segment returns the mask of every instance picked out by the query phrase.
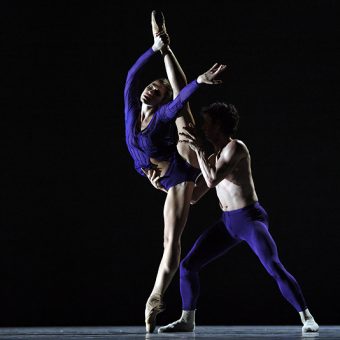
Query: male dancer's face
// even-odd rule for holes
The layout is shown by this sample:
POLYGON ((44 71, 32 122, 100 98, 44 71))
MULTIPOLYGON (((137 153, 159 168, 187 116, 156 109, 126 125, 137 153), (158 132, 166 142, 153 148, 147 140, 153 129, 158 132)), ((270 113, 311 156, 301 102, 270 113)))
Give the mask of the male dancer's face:
POLYGON ((140 98, 141 102, 147 105, 152 106, 156 106, 160 105, 163 101, 166 95, 167 88, 160 82, 158 81, 154 81, 146 87, 142 93, 140 98))
POLYGON ((215 123, 212 121, 211 117, 207 114, 203 114, 202 131, 203 129, 204 134, 209 141, 213 142, 217 127, 215 123))

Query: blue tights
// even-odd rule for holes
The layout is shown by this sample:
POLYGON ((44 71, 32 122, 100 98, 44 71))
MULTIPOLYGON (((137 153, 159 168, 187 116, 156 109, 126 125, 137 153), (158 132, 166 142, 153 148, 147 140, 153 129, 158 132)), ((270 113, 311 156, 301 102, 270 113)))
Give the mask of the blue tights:
POLYGON ((266 210, 257 202, 244 208, 232 211, 224 212, 221 220, 208 229, 198 238, 192 248, 187 255, 181 262, 180 267, 180 288, 182 300, 182 306, 183 310, 194 310, 196 309, 200 286, 199 279, 199 271, 209 263, 228 252, 232 248, 244 240, 257 256, 267 271, 273 278, 276 282, 284 298, 299 312, 307 308, 304 298, 299 285, 295 279, 284 267, 279 259, 276 245, 268 230, 268 218, 266 210))

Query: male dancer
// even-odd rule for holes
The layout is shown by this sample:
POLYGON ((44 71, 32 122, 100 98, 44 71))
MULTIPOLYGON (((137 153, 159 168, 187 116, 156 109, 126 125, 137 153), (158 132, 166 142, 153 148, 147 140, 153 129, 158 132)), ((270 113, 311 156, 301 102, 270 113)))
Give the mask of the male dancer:
POLYGON ((166 326, 159 328, 158 332, 176 332, 193 331, 195 327, 195 313, 199 292, 199 271, 206 265, 215 259, 225 254, 232 248, 243 241, 247 243, 257 256, 267 271, 277 283, 282 295, 296 310, 299 314, 303 325, 302 332, 317 332, 319 327, 308 309, 299 285, 295 279, 285 268, 279 259, 276 245, 268 230, 268 217, 266 212, 260 204, 256 193, 251 171, 251 165, 249 152, 246 146, 242 141, 231 138, 237 128, 239 116, 234 106, 230 104, 220 103, 215 103, 203 109, 203 131, 207 138, 213 145, 215 152, 208 159, 202 147, 202 142, 193 126, 186 127, 186 133, 181 133, 184 139, 179 142, 188 144, 196 153, 203 176, 197 185, 193 194, 192 204, 200 199, 209 189, 215 187, 223 213, 222 218, 210 228, 201 234, 185 258, 180 263, 180 287, 183 311, 180 319, 166 326))

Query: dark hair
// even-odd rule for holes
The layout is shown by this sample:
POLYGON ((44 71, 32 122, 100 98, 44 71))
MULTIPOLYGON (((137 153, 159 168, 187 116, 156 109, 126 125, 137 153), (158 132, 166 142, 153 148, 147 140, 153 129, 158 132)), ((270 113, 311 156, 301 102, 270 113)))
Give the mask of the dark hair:
POLYGON ((166 103, 172 100, 173 98, 173 90, 168 80, 169 79, 163 78, 159 78, 161 79, 157 79, 154 81, 159 81, 161 83, 165 86, 167 90, 164 98, 163 103, 166 103))
POLYGON ((211 119, 213 123, 219 124, 222 133, 228 136, 232 136, 237 130, 239 119, 239 115, 234 105, 221 102, 216 102, 202 108, 201 113, 203 115, 208 115, 211 119))

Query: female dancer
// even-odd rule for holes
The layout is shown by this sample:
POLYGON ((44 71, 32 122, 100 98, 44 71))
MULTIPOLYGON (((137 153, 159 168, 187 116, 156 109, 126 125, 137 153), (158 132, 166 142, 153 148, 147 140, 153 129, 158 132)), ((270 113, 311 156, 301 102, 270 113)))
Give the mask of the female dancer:
POLYGON ((145 314, 146 332, 153 332, 155 327, 157 314, 164 310, 163 296, 173 277, 179 265, 180 255, 180 238, 186 222, 189 210, 190 202, 195 180, 200 171, 189 164, 179 153, 177 149, 178 136, 175 121, 179 113, 185 106, 191 95, 197 91, 201 84, 218 84, 222 81, 217 79, 226 66, 217 64, 213 65, 209 70, 187 85, 178 93, 178 87, 174 91, 178 94, 175 99, 171 100, 172 90, 169 82, 165 79, 157 79, 150 83, 141 94, 138 90, 138 84, 140 77, 140 72, 145 64, 159 51, 163 51, 165 55, 171 56, 167 47, 169 40, 168 36, 164 29, 164 22, 157 22, 154 12, 152 18, 154 38, 154 43, 136 62, 129 71, 127 76, 124 93, 126 141, 130 153, 134 161, 135 168, 142 176, 150 176, 154 185, 163 187, 167 194, 164 206, 164 250, 152 292, 146 304, 145 314), (157 25, 159 29, 156 33, 157 25))

